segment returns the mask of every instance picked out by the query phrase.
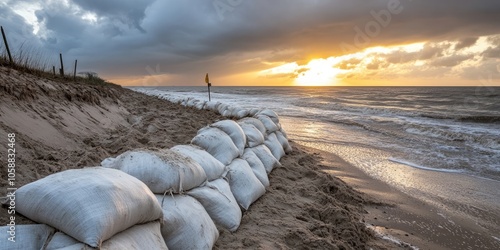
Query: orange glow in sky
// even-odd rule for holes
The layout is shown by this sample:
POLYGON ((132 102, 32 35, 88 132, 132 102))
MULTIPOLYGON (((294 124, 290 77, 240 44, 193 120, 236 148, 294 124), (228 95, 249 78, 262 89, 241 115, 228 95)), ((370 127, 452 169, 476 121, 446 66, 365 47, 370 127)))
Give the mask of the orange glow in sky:
POLYGON ((481 76, 467 75, 469 70, 484 67, 485 60, 497 68, 495 73, 500 73, 500 60, 481 58, 481 54, 495 46, 488 37, 480 37, 474 45, 458 50, 454 49, 458 43, 448 41, 431 43, 427 42, 421 42, 395 46, 383 46, 371 47, 358 52, 343 55, 312 59, 305 64, 301 65, 296 62, 288 62, 272 68, 260 71, 258 75, 274 78, 287 78, 290 85, 305 86, 366 85, 399 85, 403 84, 420 85, 435 85, 447 81, 452 81, 458 85, 465 85, 473 83, 492 86, 500 84, 496 79, 486 74, 481 81, 481 76), (462 79, 468 77, 472 79, 462 79))

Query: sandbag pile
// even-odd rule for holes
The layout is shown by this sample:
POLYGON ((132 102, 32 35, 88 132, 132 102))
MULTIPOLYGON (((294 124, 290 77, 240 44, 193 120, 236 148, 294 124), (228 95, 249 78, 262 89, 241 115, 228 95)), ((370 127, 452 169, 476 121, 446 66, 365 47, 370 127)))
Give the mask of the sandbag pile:
MULTIPOLYGON (((104 242, 111 240, 120 233, 126 232, 137 225, 160 220, 163 214, 162 209, 158 203, 155 196, 145 184, 136 178, 121 171, 108 168, 97 167, 93 168, 74 169, 56 173, 39 180, 23 186, 16 191, 16 212, 21 214, 36 222, 45 224, 54 228, 75 239, 92 247, 102 247, 104 242)), ((19 244, 12 248, 1 248, 4 249, 36 249, 34 248, 23 247, 19 244)), ((158 245, 166 249, 165 241, 159 241, 158 245)))
POLYGON ((167 149, 152 150, 140 149, 128 151, 116 157, 104 159, 99 167, 62 171, 19 188, 16 193, 17 211, 34 221, 43 224, 24 229, 33 231, 36 238, 26 240, 25 244, 8 249, 85 249, 89 246, 104 249, 211 249, 219 237, 219 229, 235 232, 241 223, 242 213, 263 195, 270 184, 268 176, 273 169, 280 166, 279 159, 292 150, 285 133, 281 127, 276 113, 268 109, 243 109, 216 102, 209 102, 188 98, 174 100, 182 105, 202 109, 216 110, 222 115, 240 120, 223 120, 200 129, 189 145, 180 145, 167 149))

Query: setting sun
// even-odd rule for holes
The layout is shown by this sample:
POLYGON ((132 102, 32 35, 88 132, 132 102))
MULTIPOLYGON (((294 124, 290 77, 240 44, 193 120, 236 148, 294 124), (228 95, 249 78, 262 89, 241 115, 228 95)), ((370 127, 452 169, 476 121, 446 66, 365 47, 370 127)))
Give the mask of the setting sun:
POLYGON ((295 79, 295 84, 299 86, 328 86, 337 84, 337 75, 343 71, 343 70, 333 67, 332 66, 332 62, 328 59, 314 59, 309 62, 305 67, 306 71, 300 73, 295 79))

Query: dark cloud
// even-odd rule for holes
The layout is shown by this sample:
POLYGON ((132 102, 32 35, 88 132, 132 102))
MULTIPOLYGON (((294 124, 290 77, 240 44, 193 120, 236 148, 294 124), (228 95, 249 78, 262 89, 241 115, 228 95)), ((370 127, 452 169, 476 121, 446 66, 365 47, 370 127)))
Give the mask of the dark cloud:
POLYGON ((349 58, 351 59, 344 60, 335 65, 334 66, 334 67, 345 70, 356 68, 358 64, 362 61, 362 59, 356 58, 349 58))
POLYGON ((421 60, 425 60, 430 59, 436 57, 442 56, 443 55, 443 51, 449 48, 451 46, 448 44, 443 44, 445 45, 436 46, 428 43, 426 44, 425 44, 423 49, 420 53, 419 58, 421 60))
MULTIPOLYGON (((29 43, 34 46, 39 45, 33 34, 33 26, 26 23, 23 17, 15 13, 8 5, 8 3, 0 4, 0 24, 4 30, 7 35, 8 41, 10 44, 11 48, 16 48, 18 44, 29 43)), ((4 47, 3 40, 0 44, 0 46, 4 47)))
POLYGON ((53 42, 47 44, 49 48, 55 51, 58 49, 65 51, 76 48, 82 47, 82 43, 85 42, 85 36, 83 36, 88 28, 84 21, 75 17, 72 13, 66 11, 66 8, 49 8, 36 11, 35 14, 39 22, 43 27, 42 29, 47 39, 52 39, 53 42))
POLYGON ((458 50, 469 47, 473 45, 477 42, 478 38, 476 37, 468 37, 458 41, 460 42, 456 44, 454 48, 456 50, 458 50))
POLYGON ((139 1, 133 0, 112 0, 98 1, 76 0, 72 1, 83 9, 95 13, 98 17, 102 17, 106 19, 112 20, 116 20, 123 23, 135 28, 141 31, 144 31, 140 23, 145 17, 145 11, 148 6, 154 2, 154 0, 143 0, 139 1))
POLYGON ((417 60, 421 54, 417 52, 408 52, 401 50, 397 51, 395 51, 389 54, 385 55, 378 55, 386 58, 387 62, 394 64, 401 64, 406 63, 417 60))
POLYGON ((466 60, 473 58, 473 55, 452 55, 454 56, 442 57, 444 58, 439 58, 431 62, 431 65, 435 66, 446 67, 452 67, 457 65, 466 60))
POLYGON ((500 76, 499 63, 492 61, 488 61, 480 66, 482 67, 467 67, 462 71, 461 76, 467 79, 476 81, 476 85, 500 85, 500 76))
MULTIPOLYGON (((343 54, 339 44, 345 43, 356 50, 378 45, 390 45, 420 41, 442 41, 447 40, 460 41, 454 48, 458 50, 473 45, 477 36, 500 34, 500 0, 443 0, 439 1, 425 0, 416 1, 400 0, 398 13, 391 13, 388 7, 389 0, 354 0, 350 1, 330 0, 301 1, 297 0, 252 0, 232 1, 222 0, 208 1, 148 0, 144 1, 124 0, 89 1, 83 0, 68 0, 69 6, 60 1, 51 0, 42 4, 36 15, 40 24, 40 30, 35 38, 32 34, 33 27, 25 23, 23 19, 12 11, 14 4, 0 4, 0 21, 10 30, 17 30, 16 39, 26 37, 54 55, 60 51, 68 58, 78 58, 82 69, 98 71, 106 76, 140 76, 149 74, 146 68, 160 65, 161 74, 194 75, 207 71, 228 75, 267 68, 267 62, 288 61, 304 62, 314 57, 326 57, 343 54), (229 4, 230 8, 221 15, 212 4, 217 1, 229 4), (96 15, 96 21, 91 21, 81 18, 90 14, 96 15), (356 43, 356 39, 363 40, 363 44, 356 43)), ((401 53, 386 57, 390 63, 403 63, 417 59, 426 60, 440 56, 444 48, 426 47, 421 54, 401 53)))
POLYGON ((485 51, 482 54, 484 58, 495 58, 500 59, 500 49, 497 45, 497 47, 491 47, 489 48, 485 51))

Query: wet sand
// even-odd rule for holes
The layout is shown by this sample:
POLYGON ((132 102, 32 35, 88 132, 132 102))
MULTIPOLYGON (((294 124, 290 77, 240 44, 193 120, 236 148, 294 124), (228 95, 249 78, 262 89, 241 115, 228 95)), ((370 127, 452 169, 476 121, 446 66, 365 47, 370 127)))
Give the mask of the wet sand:
MULTIPOLYGON (((424 197, 418 199, 406 194, 384 182, 372 178, 362 171, 344 161, 334 154, 309 148, 310 152, 315 152, 321 155, 323 165, 333 167, 324 171, 343 180, 351 186, 377 200, 381 204, 369 204, 365 207, 368 213, 363 217, 368 225, 377 232, 416 246, 420 249, 500 249, 500 242, 497 235, 500 230, 500 215, 494 207, 488 211, 479 209, 478 206, 462 204, 448 204, 444 205, 430 201, 424 197), (466 209, 456 209, 460 205, 466 209)), ((433 171, 420 171, 420 178, 424 178, 438 182, 445 186, 447 182, 456 181, 461 178, 472 178, 463 175, 455 176, 447 175, 433 171)), ((470 193, 471 197, 476 194, 470 193)))

